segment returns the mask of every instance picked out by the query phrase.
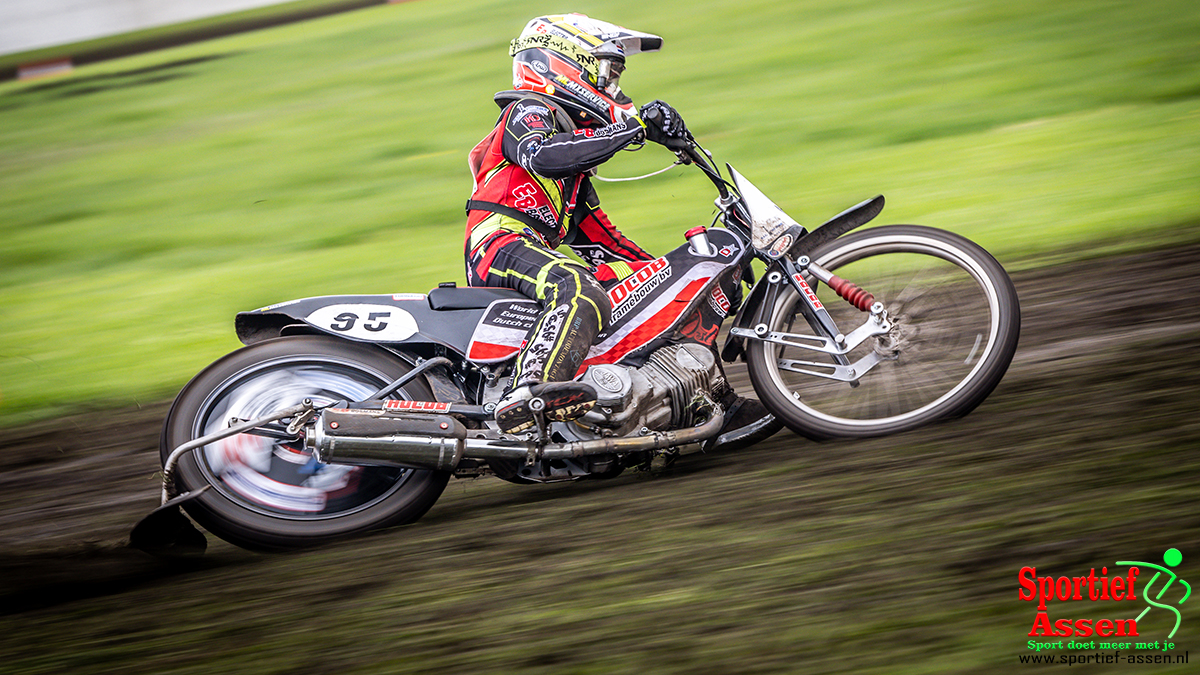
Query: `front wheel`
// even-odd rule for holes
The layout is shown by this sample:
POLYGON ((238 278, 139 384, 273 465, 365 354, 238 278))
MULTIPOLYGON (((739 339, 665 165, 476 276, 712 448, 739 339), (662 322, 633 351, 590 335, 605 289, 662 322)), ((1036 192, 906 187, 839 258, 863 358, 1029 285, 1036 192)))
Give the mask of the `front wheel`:
MULTIPOLYGON (((194 490, 207 484, 213 487, 184 505, 189 515, 210 532, 236 545, 257 550, 282 550, 312 546, 365 530, 415 521, 432 506, 446 486, 450 473, 387 467, 367 467, 320 464, 299 441, 240 433, 181 456, 175 473, 181 491, 194 490)), ((409 370, 409 366, 381 349, 324 336, 295 336, 261 342, 229 354, 202 371, 180 392, 165 422, 161 446, 163 461, 176 446, 227 427, 231 418, 252 420, 310 399, 316 404, 362 400, 409 370)), ((405 385, 395 396, 404 399, 433 400, 431 392, 419 378, 405 385)))
MULTIPOLYGON (((958 235, 927 227, 900 224, 863 230, 835 240, 813 251, 811 260, 871 293, 882 303, 892 327, 886 334, 869 338, 846 357, 854 364, 873 349, 880 360, 854 384, 811 375, 833 370, 799 364, 833 361, 822 353, 794 346, 754 340, 747 347, 749 374, 759 397, 793 432, 817 440, 879 436, 911 430, 937 420, 965 415, 979 405, 995 388, 1007 370, 1017 346, 1020 324, 1019 302, 1013 284, 999 263, 981 247, 958 235)), ((768 330, 797 336, 792 345, 816 334, 802 316, 800 294, 787 285, 769 311, 768 330)), ((810 277, 809 282, 841 331, 847 335, 866 321, 864 314, 810 277)))

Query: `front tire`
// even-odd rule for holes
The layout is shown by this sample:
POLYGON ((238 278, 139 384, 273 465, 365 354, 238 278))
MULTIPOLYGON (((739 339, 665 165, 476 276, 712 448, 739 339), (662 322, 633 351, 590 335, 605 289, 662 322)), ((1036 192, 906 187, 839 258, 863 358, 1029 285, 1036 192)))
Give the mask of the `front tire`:
MULTIPOLYGON (((208 483, 213 487, 184 505, 189 515, 210 532, 238 546, 256 550, 282 550, 309 547, 368 530, 415 521, 431 508, 446 486, 450 472, 381 467, 355 467, 317 463, 301 444, 241 433, 188 453, 179 459, 175 476, 181 491, 194 490, 208 483)), ((310 399, 319 406, 339 400, 359 401, 411 369, 408 365, 380 348, 323 336, 294 336, 261 342, 226 355, 200 373, 178 395, 165 422, 161 446, 163 462, 176 446, 226 427, 230 418, 253 419, 310 399)), ((429 389, 419 377, 393 395, 401 399, 434 400, 429 389)))
MULTIPOLYGON (((812 252, 811 260, 871 293, 883 304, 894 327, 887 335, 870 338, 847 356, 852 363, 873 348, 885 358, 858 380, 858 386, 796 372, 798 361, 833 363, 820 353, 758 340, 747 345, 749 374, 760 399, 794 432, 815 440, 872 437, 908 431, 942 419, 964 416, 980 404, 997 386, 1014 356, 1020 329, 1019 301, 1013 284, 999 263, 982 248, 959 235, 927 227, 900 224, 863 230, 832 241, 812 252)), ((800 295, 788 285, 779 295, 768 321, 769 331, 814 336, 809 324, 798 314, 800 295)), ((866 315, 811 278, 807 279, 842 332, 848 334, 864 322, 866 315)))

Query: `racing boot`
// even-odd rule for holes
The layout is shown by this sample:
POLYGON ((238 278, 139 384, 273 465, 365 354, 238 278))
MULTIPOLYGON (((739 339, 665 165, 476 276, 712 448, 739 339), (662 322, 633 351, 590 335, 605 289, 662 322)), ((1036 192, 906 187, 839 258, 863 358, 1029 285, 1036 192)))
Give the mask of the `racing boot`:
POLYGON ((597 398, 595 391, 590 385, 576 381, 563 381, 530 384, 513 389, 504 395, 497 404, 495 418, 502 432, 506 434, 515 434, 535 427, 537 410, 530 403, 536 399, 543 403, 540 413, 547 422, 557 421, 561 422, 575 419, 585 414, 595 406, 597 398))
POLYGON ((725 421, 719 434, 706 449, 728 451, 743 449, 768 438, 782 429, 783 425, 759 400, 738 396, 726 382, 717 386, 724 391, 714 391, 725 411, 725 421))

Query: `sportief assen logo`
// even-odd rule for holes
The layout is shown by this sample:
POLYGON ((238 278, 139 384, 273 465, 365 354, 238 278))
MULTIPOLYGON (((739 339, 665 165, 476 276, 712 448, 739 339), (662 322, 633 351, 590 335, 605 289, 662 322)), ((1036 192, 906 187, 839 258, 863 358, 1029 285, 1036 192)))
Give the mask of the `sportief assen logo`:
MULTIPOLYGON (((1126 569, 1114 569, 1111 575, 1107 566, 1102 567, 1098 575, 1093 567, 1085 576, 1038 576, 1036 567, 1022 567, 1018 574, 1018 596, 1021 601, 1038 603, 1029 633, 1028 649, 1037 651, 1062 649, 1175 650, 1175 643, 1166 641, 1174 637, 1182 622, 1182 614, 1175 604, 1182 606, 1191 595, 1191 586, 1171 569, 1182 562, 1182 552, 1172 547, 1162 555, 1165 566, 1139 561, 1117 561, 1115 565, 1126 569), (1057 604, 1074 601, 1117 603, 1108 605, 1103 615, 1097 610, 1080 613, 1076 608, 1072 618, 1062 618, 1057 604), (1143 621, 1154 608, 1161 611, 1143 621), (1065 647, 1062 638, 1074 638, 1065 647), (1169 630, 1163 640, 1159 631, 1169 630), (1135 617, 1133 612, 1139 607, 1144 607, 1135 617), (1171 596, 1182 593, 1176 602, 1171 596), (1076 638, 1096 638, 1081 642, 1076 638)), ((1150 655, 1120 656, 1119 651, 1111 655, 1090 655, 1085 662, 1082 656, 1060 657, 1063 663, 1102 662, 1125 659, 1142 664, 1150 655)), ((1186 662, 1186 655, 1179 655, 1179 663, 1186 662)))

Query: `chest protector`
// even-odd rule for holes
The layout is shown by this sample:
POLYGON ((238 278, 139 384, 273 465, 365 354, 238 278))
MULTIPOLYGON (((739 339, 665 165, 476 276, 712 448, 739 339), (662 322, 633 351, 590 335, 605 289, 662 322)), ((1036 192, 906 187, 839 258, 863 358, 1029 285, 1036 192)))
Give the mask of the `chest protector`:
MULTIPOLYGON (((548 248, 556 248, 564 237, 573 211, 581 182, 580 177, 556 180, 538 176, 510 161, 503 154, 503 145, 509 118, 517 106, 510 104, 491 133, 472 149, 468 157, 468 163, 474 178, 473 194, 466 206, 468 216, 467 229, 468 241, 473 228, 495 213, 514 219, 532 229, 543 241, 548 248)), ((566 112, 552 102, 538 97, 539 102, 554 110, 556 125, 569 127, 559 131, 573 131, 575 127, 566 112)))

